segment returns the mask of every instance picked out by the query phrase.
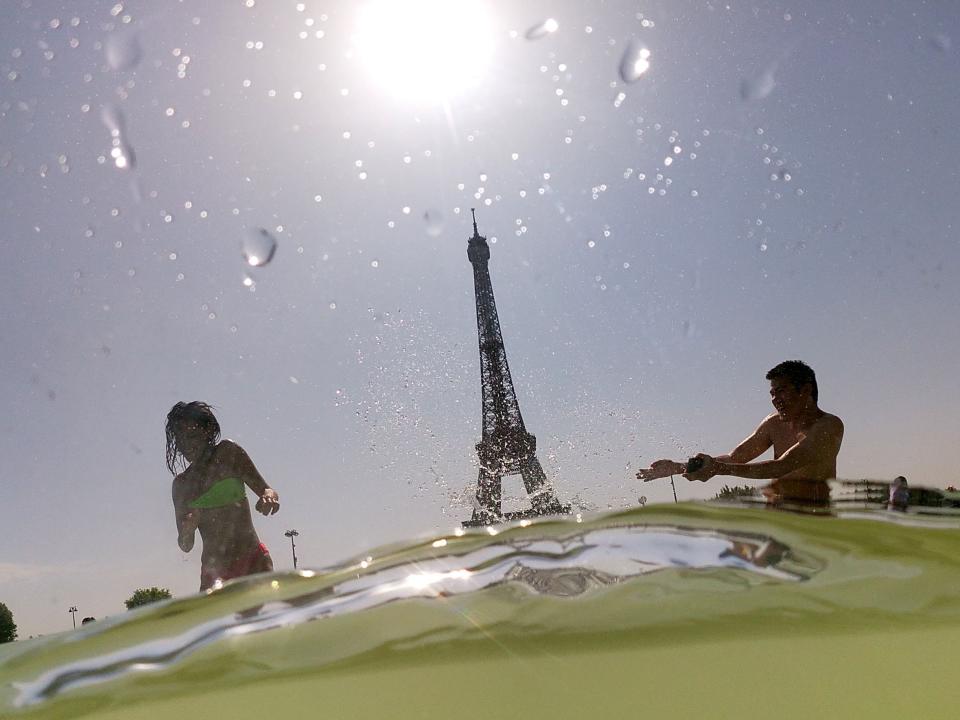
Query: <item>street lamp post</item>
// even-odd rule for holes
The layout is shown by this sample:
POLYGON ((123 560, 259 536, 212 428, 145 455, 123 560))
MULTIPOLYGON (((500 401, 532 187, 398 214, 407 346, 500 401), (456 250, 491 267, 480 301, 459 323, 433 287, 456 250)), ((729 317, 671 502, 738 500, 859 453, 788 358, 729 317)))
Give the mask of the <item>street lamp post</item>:
POLYGON ((298 530, 292 529, 285 532, 285 536, 290 538, 294 569, 296 569, 298 562, 295 547, 295 543, 294 538, 299 535, 298 530))
POLYGON ((78 611, 77 607, 75 606, 71 606, 68 611, 71 614, 73 623, 73 628, 75 629, 76 627, 76 623, 75 616, 78 611))

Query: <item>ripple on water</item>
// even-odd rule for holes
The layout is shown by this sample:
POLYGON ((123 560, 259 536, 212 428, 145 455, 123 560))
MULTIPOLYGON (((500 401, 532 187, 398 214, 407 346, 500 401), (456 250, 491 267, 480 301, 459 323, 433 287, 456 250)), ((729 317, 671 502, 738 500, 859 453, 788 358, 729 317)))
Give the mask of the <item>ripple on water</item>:
MULTIPOLYGON (((263 681, 282 681, 290 692, 269 695, 272 708, 296 715, 321 691, 328 702, 354 706, 366 695, 365 716, 436 710, 500 678, 498 700, 521 708, 534 701, 503 678, 535 669, 536 698, 567 697, 568 712, 586 717, 598 692, 608 704, 627 710, 639 692, 648 708, 664 707, 658 688, 677 693, 691 687, 709 690, 686 698, 708 716, 719 694, 730 703, 778 703, 815 681, 819 689, 864 681, 892 662, 947 660, 960 636, 960 603, 955 588, 960 559, 957 518, 924 518, 860 511, 844 519, 754 509, 683 504, 651 507, 581 519, 552 519, 501 526, 495 534, 474 530, 383 549, 327 570, 270 575, 231 582, 219 590, 162 603, 65 633, 0 650, 0 708, 49 709, 59 717, 136 706, 142 717, 170 717, 171 704, 184 700, 177 712, 214 704, 248 718, 256 709, 259 696, 240 689, 251 684, 263 694, 263 681), (792 682, 751 685, 750 693, 729 694, 737 677, 755 677, 789 654, 792 682), (353 685, 387 682, 391 668, 399 685, 376 701, 353 685), (933 631, 942 642, 911 647, 933 631), (575 678, 592 693, 569 695, 575 678)), ((888 684, 881 683, 871 687, 869 703, 882 703, 888 684)), ((784 717, 801 717, 799 695, 796 709, 785 708, 784 717)), ((939 698, 928 686, 924 698, 939 698)))

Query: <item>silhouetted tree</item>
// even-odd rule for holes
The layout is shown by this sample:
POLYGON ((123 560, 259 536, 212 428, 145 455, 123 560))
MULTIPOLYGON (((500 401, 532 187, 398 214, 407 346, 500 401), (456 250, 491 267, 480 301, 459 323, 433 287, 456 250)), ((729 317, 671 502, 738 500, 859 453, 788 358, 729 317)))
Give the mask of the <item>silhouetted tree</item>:
POLYGON ((140 588, 136 590, 130 598, 124 602, 128 610, 158 601, 171 598, 172 596, 169 590, 165 588, 152 587, 150 588, 140 588))
POLYGON ((719 492, 713 499, 718 500, 734 500, 743 497, 747 497, 758 496, 757 489, 747 485, 738 485, 730 486, 724 485, 719 492))
POLYGON ((14 641, 17 637, 17 627, 13 619, 12 613, 4 603, 0 602, 0 644, 14 641))

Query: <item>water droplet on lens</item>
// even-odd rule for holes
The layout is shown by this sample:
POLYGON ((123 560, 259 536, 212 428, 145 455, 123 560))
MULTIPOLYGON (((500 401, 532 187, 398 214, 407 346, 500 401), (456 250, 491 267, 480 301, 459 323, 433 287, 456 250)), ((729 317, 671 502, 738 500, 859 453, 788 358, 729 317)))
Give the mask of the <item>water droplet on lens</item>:
POLYGON ((242 251, 244 259, 250 266, 259 267, 266 265, 273 259, 278 246, 277 241, 271 233, 263 228, 258 228, 248 233, 242 244, 242 251))
POLYGON ((537 40, 556 32, 559 27, 558 22, 552 18, 548 18, 540 24, 530 27, 525 34, 526 39, 531 40, 537 40))
POLYGON ((777 65, 772 64, 758 75, 752 78, 746 78, 742 80, 740 90, 741 98, 745 101, 754 101, 763 99, 770 95, 776 85, 774 74, 777 65))
POLYGON ((620 77, 627 83, 633 83, 646 73, 650 66, 650 50, 641 43, 633 39, 629 44, 621 59, 619 69, 620 77))
POLYGON ((442 234, 444 221, 443 214, 438 210, 434 209, 430 209, 425 212, 423 217, 426 224, 426 232, 431 237, 437 237, 442 234))
POLYGON ((138 64, 142 56, 142 51, 138 36, 135 32, 128 31, 126 32, 115 32, 108 37, 105 43, 105 52, 107 61, 111 68, 116 71, 130 70, 138 64))
POLYGON ((930 42, 933 47, 941 52, 947 53, 952 48, 952 41, 950 37, 942 32, 934 35, 930 38, 930 42))
POLYGON ((135 165, 135 156, 133 148, 128 142, 126 138, 125 116, 119 108, 113 105, 105 105, 100 112, 102 121, 110 133, 112 146, 110 154, 115 166, 120 169, 133 169, 135 165))

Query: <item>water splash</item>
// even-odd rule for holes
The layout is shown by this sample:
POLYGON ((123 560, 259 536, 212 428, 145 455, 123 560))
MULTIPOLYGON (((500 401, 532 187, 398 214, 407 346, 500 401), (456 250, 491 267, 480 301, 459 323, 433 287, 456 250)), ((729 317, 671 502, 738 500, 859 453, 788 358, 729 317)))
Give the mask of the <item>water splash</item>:
POLYGON ((249 232, 242 242, 242 254, 247 264, 253 267, 261 267, 267 265, 273 258, 278 247, 278 243, 275 237, 267 230, 261 227, 249 232))

